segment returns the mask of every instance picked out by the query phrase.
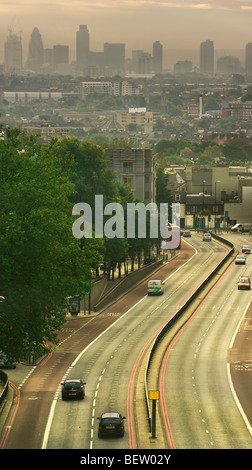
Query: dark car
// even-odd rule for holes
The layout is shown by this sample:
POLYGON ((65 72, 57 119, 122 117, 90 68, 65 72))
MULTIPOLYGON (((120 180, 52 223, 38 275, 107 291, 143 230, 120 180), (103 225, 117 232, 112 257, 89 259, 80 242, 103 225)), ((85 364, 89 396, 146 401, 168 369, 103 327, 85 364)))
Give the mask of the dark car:
POLYGON ((98 437, 109 436, 124 436, 125 429, 124 428, 124 420, 127 419, 120 414, 116 412, 106 412, 108 413, 103 413, 99 418, 98 437))
POLYGON ((6 355, 4 353, 0 352, 0 369, 4 368, 8 368, 15 369, 16 367, 16 362, 14 362, 8 359, 6 355))
POLYGON ((70 398, 72 399, 77 398, 84 399, 85 393, 85 383, 80 379, 67 379, 61 384, 62 386, 62 400, 64 400, 70 398))
POLYGON ((191 237, 191 231, 187 230, 183 232, 183 237, 191 237))

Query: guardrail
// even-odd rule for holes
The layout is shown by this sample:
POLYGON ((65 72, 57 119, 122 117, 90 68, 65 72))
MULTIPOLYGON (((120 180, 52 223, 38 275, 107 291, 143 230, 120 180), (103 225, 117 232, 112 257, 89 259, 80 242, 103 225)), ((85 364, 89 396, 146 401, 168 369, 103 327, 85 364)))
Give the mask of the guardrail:
POLYGON ((200 293, 211 280, 222 266, 227 260, 234 252, 234 245, 230 242, 222 238, 218 235, 211 233, 212 237, 224 244, 230 247, 230 251, 228 253, 214 269, 210 274, 189 298, 185 303, 174 315, 166 324, 162 330, 158 334, 155 339, 148 358, 146 367, 145 372, 145 398, 147 410, 148 419, 151 433, 151 412, 149 404, 147 385, 148 374, 150 368, 150 364, 153 357, 156 349, 159 344, 167 332, 176 322, 193 301, 200 293))
POLYGON ((1 406, 3 401, 7 394, 8 390, 8 376, 4 371, 0 370, 0 382, 2 382, 3 386, 1 391, 0 392, 0 415, 1 413, 1 406))

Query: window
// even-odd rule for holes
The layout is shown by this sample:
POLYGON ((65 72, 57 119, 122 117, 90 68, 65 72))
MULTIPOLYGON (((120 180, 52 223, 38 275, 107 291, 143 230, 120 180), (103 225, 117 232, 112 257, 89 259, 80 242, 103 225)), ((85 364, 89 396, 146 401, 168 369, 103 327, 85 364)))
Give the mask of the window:
POLYGON ((122 162, 123 164, 123 173, 133 173, 133 161, 124 161, 122 162))
POLYGON ((131 189, 132 187, 132 177, 130 176, 123 176, 123 184, 127 184, 131 189))

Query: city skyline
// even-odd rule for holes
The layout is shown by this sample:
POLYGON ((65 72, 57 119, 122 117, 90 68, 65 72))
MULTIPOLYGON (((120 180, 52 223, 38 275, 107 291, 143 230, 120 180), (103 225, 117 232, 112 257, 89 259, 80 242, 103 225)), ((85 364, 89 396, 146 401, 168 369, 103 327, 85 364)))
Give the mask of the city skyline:
POLYGON ((164 49, 164 66, 168 65, 169 51, 176 50, 179 59, 195 59, 189 56, 190 51, 199 51, 200 43, 208 39, 214 41, 215 50, 227 51, 228 55, 232 50, 245 51, 246 44, 252 41, 251 25, 252 19, 252 6, 251 1, 227 0, 211 0, 206 3, 195 0, 191 3, 186 0, 179 0, 179 4, 173 0, 122 0, 118 3, 113 0, 98 0, 86 1, 74 0, 70 4, 64 0, 37 0, 35 4, 30 0, 9 0, 0 4, 0 22, 1 26, 0 41, 0 61, 3 62, 4 44, 10 27, 15 34, 22 34, 23 54, 25 62, 27 58, 29 41, 33 28, 37 27, 41 34, 45 48, 50 48, 57 44, 64 44, 69 45, 69 56, 72 61, 76 59, 76 46, 75 42, 76 32, 80 24, 87 24, 90 36, 90 50, 102 52, 104 43, 109 42, 118 42, 126 44, 126 57, 130 57, 133 49, 143 49, 151 52, 153 42, 160 41, 164 49))

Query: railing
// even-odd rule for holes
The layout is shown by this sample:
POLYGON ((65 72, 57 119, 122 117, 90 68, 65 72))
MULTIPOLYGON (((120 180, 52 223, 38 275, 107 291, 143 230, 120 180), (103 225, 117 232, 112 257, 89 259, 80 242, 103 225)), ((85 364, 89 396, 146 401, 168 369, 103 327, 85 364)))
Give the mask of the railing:
POLYGON ((8 390, 8 377, 6 373, 4 371, 0 370, 0 381, 1 385, 0 390, 0 414, 1 412, 1 405, 3 401, 7 394, 8 390), (3 384, 3 388, 2 386, 3 384))

